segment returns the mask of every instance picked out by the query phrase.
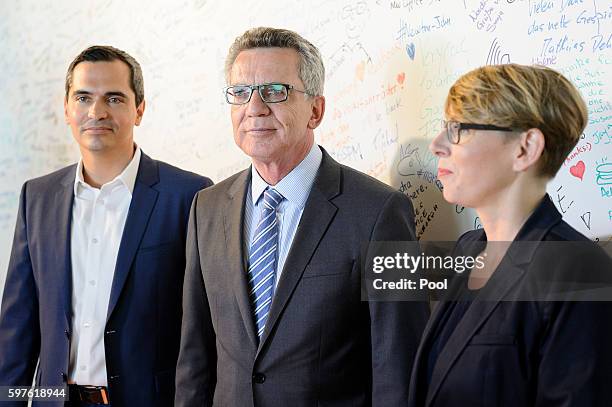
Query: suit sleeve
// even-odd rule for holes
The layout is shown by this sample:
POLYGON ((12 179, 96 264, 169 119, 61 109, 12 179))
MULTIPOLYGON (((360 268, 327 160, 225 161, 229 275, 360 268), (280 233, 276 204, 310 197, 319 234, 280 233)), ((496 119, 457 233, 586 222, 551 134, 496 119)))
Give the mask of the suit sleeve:
MULTIPOLYGON (((563 406, 569 407, 580 406, 609 406, 612 399, 612 387, 610 383, 612 375, 612 302, 602 301, 547 302, 545 309, 548 322, 540 348, 536 400, 536 407, 563 406)), ((612 260, 603 253, 599 256, 575 256, 571 261, 563 265, 580 273, 612 273, 612 260)))
POLYGON ((22 188, 13 243, 4 290, 0 315, 0 386, 31 386, 40 350, 40 331, 38 315, 38 298, 29 251, 28 243, 26 210, 27 182, 22 188))
POLYGON ((183 291, 183 313, 180 349, 176 374, 176 387, 175 406, 212 406, 216 382, 216 343, 207 296, 202 275, 199 255, 197 222, 198 208, 196 194, 192 206, 189 221, 186 248, 186 267, 183 291))
MULTIPOLYGON (((372 365, 372 406, 406 405, 408 398, 410 377, 415 355, 425 326, 429 315, 429 307, 427 302, 409 301, 391 301, 387 302, 369 301, 369 307, 372 365)), ((409 199, 404 195, 398 192, 392 194, 387 200, 378 216, 370 241, 376 242, 391 241, 416 241, 413 207, 409 199)))
POLYGON ((214 183, 210 178, 202 176, 201 179, 200 187, 198 191, 196 191, 196 193, 200 190, 205 189, 214 185, 214 183))

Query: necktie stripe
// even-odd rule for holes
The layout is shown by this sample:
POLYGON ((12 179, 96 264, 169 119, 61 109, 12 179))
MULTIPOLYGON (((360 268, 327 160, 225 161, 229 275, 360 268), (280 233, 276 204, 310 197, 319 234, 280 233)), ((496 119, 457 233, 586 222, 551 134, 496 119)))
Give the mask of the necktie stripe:
POLYGON ((262 236, 270 230, 274 228, 276 226, 276 222, 275 220, 268 225, 267 225, 260 231, 254 236, 252 244, 251 243, 251 248, 252 248, 258 245, 257 243, 262 236))
POLYGON ((261 215, 249 246, 249 253, 248 282, 250 289, 249 295, 252 302, 252 307, 258 338, 263 334, 267 318, 273 298, 276 272, 278 245, 278 223, 276 212, 278 206, 284 198, 281 194, 272 188, 268 187, 263 194, 261 215))
POLYGON ((268 312, 267 312, 259 318, 256 322, 257 327, 258 326, 262 326, 261 327, 262 332, 265 325, 265 319, 267 318, 268 314, 268 312))
POLYGON ((257 286, 261 280, 261 279, 257 280, 263 273, 262 280, 273 268, 269 266, 271 266, 274 264, 274 260, 272 260, 268 263, 257 272, 256 276, 255 276, 249 280, 249 283, 252 287, 253 285, 257 286), (265 272, 266 274, 263 274, 265 272))
POLYGON ((257 283, 253 289, 251 290, 251 294, 255 293, 265 284, 271 281, 274 276, 274 270, 271 270, 270 273, 265 276, 261 281, 257 283))
MULTIPOLYGON (((254 299, 252 299, 254 303, 260 303, 260 300, 263 300, 262 297, 263 296, 267 294, 272 288, 272 286, 270 286, 266 288, 267 289, 263 291, 254 299)), ((255 312, 257 315, 257 310, 255 312)))
POLYGON ((276 190, 272 188, 270 189, 269 190, 269 197, 273 197, 275 198, 275 202, 277 202, 277 205, 283 198, 283 196, 276 190))
MULTIPOLYGON (((268 305, 271 303, 272 299, 271 298, 267 298, 262 303, 254 312, 256 316, 268 305)), ((266 291, 267 292, 269 289, 266 290, 266 291)))
POLYGON ((272 262, 271 262, 267 264, 258 271, 257 270, 257 274, 251 278, 250 278, 249 282, 250 286, 252 286, 259 283, 256 281, 260 275, 265 272, 269 272, 268 268, 269 266, 272 262))
POLYGON ((267 252, 256 260, 249 268, 249 272, 252 273, 256 273, 256 270, 259 265, 268 257, 276 252, 277 248, 275 247, 271 247, 267 252))
POLYGON ((268 238, 265 242, 256 249, 255 250, 250 256, 250 261, 254 261, 252 257, 269 243, 274 239, 277 237, 277 233, 274 233, 273 235, 268 238))
POLYGON ((276 207, 280 201, 279 199, 274 197, 273 194, 267 195, 269 196, 267 197, 274 202, 274 204, 270 203, 270 204, 272 207, 276 207))
POLYGON ((275 254, 276 254, 277 249, 273 247, 265 255, 258 259, 258 263, 253 266, 254 267, 249 268, 249 283, 256 283, 262 271, 267 269, 271 265, 273 266, 276 258, 275 254), (260 266, 267 258, 268 262, 264 266, 260 266))
MULTIPOLYGON (((270 213, 266 215, 259 221, 257 225, 256 230, 259 230, 263 222, 267 221, 270 216, 274 216, 277 214, 273 211, 270 211, 270 213)), ((265 215, 265 210, 264 213, 265 215)))

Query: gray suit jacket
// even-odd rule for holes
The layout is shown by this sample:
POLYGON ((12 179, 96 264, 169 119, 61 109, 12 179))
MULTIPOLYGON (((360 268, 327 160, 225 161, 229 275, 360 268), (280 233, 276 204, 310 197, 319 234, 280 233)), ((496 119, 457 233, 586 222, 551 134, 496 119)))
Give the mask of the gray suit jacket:
POLYGON ((362 302, 360 287, 360 253, 364 243, 371 241, 402 241, 415 239, 413 208, 408 198, 383 183, 338 163, 323 150, 323 159, 308 199, 279 282, 261 341, 256 339, 251 303, 247 294, 247 277, 243 231, 244 204, 251 170, 245 170, 198 194, 193 203, 188 230, 187 265, 184 286, 182 337, 177 372, 176 406, 339 406, 402 405, 407 402, 409 379, 414 356, 428 316, 427 304, 412 302, 362 302))

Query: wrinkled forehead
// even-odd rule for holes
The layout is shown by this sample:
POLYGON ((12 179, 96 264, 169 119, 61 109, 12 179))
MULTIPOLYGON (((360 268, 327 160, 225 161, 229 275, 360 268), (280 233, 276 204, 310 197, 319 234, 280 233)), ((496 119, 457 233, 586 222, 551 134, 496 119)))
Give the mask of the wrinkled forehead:
POLYGON ((230 72, 230 85, 243 84, 258 84, 275 82, 296 85, 302 85, 299 76, 299 57, 297 52, 290 48, 255 48, 242 51, 237 55, 230 72))

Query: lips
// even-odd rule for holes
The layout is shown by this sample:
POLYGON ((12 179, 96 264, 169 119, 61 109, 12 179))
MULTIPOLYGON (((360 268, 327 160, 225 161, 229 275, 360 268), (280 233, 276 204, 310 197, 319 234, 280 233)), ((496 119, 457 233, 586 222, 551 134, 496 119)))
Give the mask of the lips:
POLYGON ((438 168, 438 177, 440 177, 452 174, 452 171, 449 170, 445 168, 438 168))
POLYGON ((84 131, 92 133, 104 133, 112 131, 112 128, 108 127, 98 126, 94 126, 92 127, 88 127, 83 129, 83 131, 84 131))
POLYGON ((267 135, 277 130, 273 128, 269 128, 259 127, 257 128, 252 128, 245 131, 248 133, 254 135, 267 135))

